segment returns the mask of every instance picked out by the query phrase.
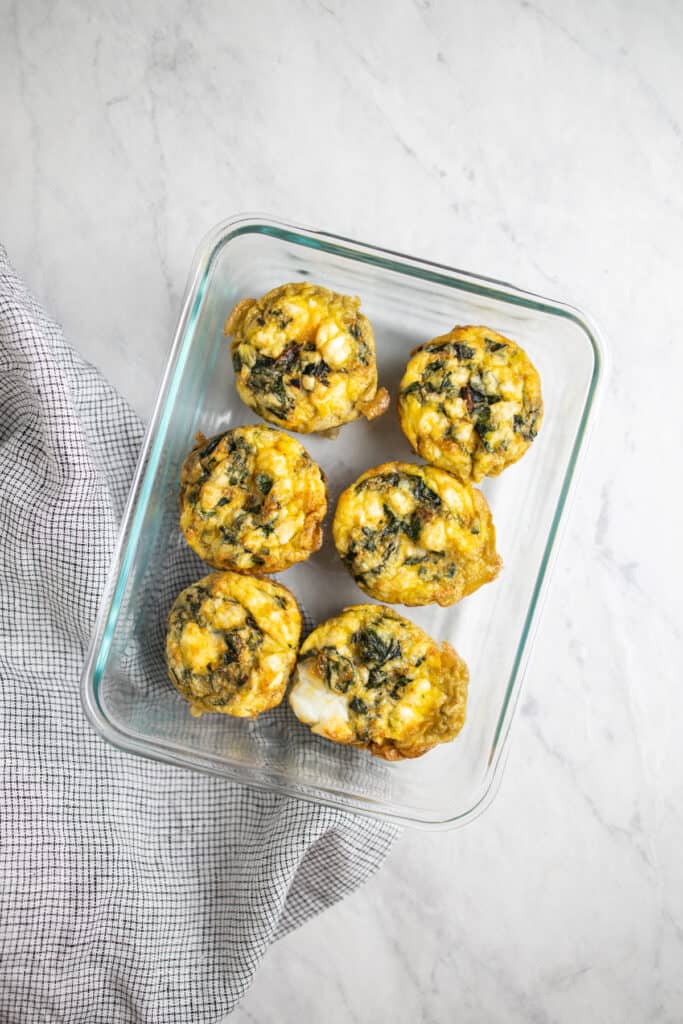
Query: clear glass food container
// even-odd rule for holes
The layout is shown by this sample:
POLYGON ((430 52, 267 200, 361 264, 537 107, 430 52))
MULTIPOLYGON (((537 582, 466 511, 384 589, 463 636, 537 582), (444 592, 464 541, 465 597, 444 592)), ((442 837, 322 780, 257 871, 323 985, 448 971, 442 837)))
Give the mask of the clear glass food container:
POLYGON ((194 264, 170 356, 136 472, 100 612, 82 676, 82 698, 87 716, 104 739, 127 751, 273 791, 418 826, 446 828, 465 823, 487 805, 500 778, 509 733, 569 495, 604 371, 604 349, 595 326, 578 310, 492 280, 325 233, 296 227, 264 217, 240 216, 217 226, 202 243, 194 264), (231 426, 259 421, 237 396, 223 322, 238 298, 259 296, 280 283, 305 279, 359 297, 375 329, 380 382, 392 393, 392 408, 376 421, 347 424, 335 440, 311 435, 300 438, 329 479, 330 505, 323 548, 309 560, 279 575, 315 623, 339 612, 346 605, 368 601, 345 570, 334 549, 329 526, 338 494, 366 468, 393 459, 417 461, 398 426, 395 404, 398 383, 412 347, 459 324, 484 324, 520 342, 538 368, 542 381, 546 417, 538 437, 522 461, 482 485, 493 512, 504 568, 499 578, 453 607, 397 608, 438 640, 449 640, 469 664, 471 680, 466 724, 458 738, 415 760, 390 763, 315 736, 296 720, 286 703, 252 721, 215 714, 195 719, 166 677, 163 652, 167 614, 178 591, 211 570, 190 551, 178 528, 179 469, 199 430, 208 436, 231 426))

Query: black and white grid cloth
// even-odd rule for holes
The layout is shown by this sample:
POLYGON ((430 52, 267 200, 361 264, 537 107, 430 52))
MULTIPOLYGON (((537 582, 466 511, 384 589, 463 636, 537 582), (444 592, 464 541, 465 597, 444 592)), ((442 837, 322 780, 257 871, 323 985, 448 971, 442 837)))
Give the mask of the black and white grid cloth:
POLYGON ((72 351, 14 273, 0 247, 0 938, 0 1019, 3 1024, 166 1024, 216 1021, 239 1002, 269 944, 354 889, 380 865, 396 831, 390 826, 141 760, 114 750, 92 732, 81 711, 77 685, 142 435, 141 425, 116 392, 72 351))

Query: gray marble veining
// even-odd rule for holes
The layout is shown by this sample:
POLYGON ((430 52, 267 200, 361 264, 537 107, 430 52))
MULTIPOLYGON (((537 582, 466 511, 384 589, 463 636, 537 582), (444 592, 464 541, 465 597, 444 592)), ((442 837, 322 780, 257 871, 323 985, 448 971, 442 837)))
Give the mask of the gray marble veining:
POLYGON ((304 1021, 351 1022, 677 1022, 683 1018, 683 797, 680 480, 683 428, 678 406, 683 366, 681 276, 683 261, 683 6, 675 0, 531 0, 449 4, 445 0, 237 2, 106 4, 100 0, 10 0, 0 13, 0 88, 4 106, 0 166, 0 237, 16 265, 80 350, 101 368, 144 416, 150 412, 193 252, 205 230, 235 211, 258 209, 497 277, 587 307, 612 343, 609 387, 555 575, 514 729, 508 767, 497 799, 484 816, 460 832, 403 835, 383 870, 360 892, 272 949, 234 1021, 273 1024, 304 1021))

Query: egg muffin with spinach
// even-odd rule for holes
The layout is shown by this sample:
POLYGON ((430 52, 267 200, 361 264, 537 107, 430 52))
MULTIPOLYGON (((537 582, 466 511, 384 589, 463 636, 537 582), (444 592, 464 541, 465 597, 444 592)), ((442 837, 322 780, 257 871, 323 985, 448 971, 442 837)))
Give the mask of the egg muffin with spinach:
POLYGON ((250 425, 231 429, 208 440, 201 435, 182 466, 180 496, 180 524, 187 541, 196 553, 213 567, 257 574, 281 571, 306 558, 320 547, 322 540, 322 522, 328 506, 325 475, 299 442, 285 433, 263 425, 250 425))
POLYGON ((479 482, 483 477, 497 475, 524 455, 540 429, 543 413, 540 377, 524 350, 516 343, 485 326, 454 327, 448 334, 436 338, 419 347, 413 352, 400 385, 398 411, 402 429, 414 450, 427 461, 453 473, 464 482, 479 482))
POLYGON ((444 606, 453 604, 496 577, 502 564, 496 549, 495 530, 489 506, 480 491, 437 467, 391 462, 366 471, 339 497, 333 525, 333 536, 340 557, 362 590, 370 596, 384 602, 417 605, 436 603, 444 606))
POLYGON ((295 665, 301 632, 301 616, 295 599, 285 587, 273 581, 229 572, 211 574, 183 590, 176 600, 169 615, 166 645, 166 663, 171 682, 189 704, 191 714, 197 718, 206 712, 217 712, 239 717, 252 718, 281 703, 295 665))
POLYGON ((360 311, 360 300, 307 282, 280 285, 259 299, 244 299, 237 304, 226 320, 224 333, 232 338, 231 349, 237 389, 242 400, 265 420, 290 430, 302 433, 333 431, 341 425, 361 417, 372 419, 386 410, 389 399, 385 388, 378 389, 374 336, 370 322, 360 311))
POLYGON ((421 629, 389 608, 369 604, 351 607, 317 627, 302 644, 288 699, 294 714, 316 734, 336 742, 368 749, 373 754, 390 761, 421 756, 436 745, 453 739, 464 725, 469 675, 467 666, 449 643, 436 643, 421 629))

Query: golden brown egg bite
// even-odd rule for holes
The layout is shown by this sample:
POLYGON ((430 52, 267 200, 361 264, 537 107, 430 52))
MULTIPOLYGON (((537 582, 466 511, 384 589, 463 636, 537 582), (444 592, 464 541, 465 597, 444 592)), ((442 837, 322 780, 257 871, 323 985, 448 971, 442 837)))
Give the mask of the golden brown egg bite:
POLYGON ((437 467, 391 462, 366 471, 339 498, 333 524, 333 536, 340 557, 363 591, 377 600, 408 605, 440 604, 449 606, 496 577, 503 563, 496 551, 495 530, 489 506, 480 491, 437 467))
POLYGON ((540 430, 543 412, 540 377, 523 349, 513 341, 484 326, 457 327, 419 347, 413 352, 400 385, 398 408, 401 427, 414 450, 427 461, 453 473, 464 482, 477 482, 485 476, 495 476, 523 456, 540 430))
POLYGON ((213 567, 257 574, 281 571, 306 558, 320 547, 322 540, 322 523, 327 507, 325 475, 299 442, 285 433, 263 425, 252 425, 234 428, 209 440, 199 435, 198 443, 185 460, 181 474, 180 503, 180 526, 188 542, 195 552, 213 567))
POLYGON ((243 401, 259 415, 268 421, 296 432, 306 433, 332 430, 361 416, 372 419, 386 410, 389 399, 384 387, 378 391, 374 336, 370 322, 359 312, 360 300, 356 297, 341 295, 307 281, 278 286, 258 300, 246 298, 237 304, 226 320, 224 333, 232 338, 231 349, 237 389, 243 401))
POLYGON ((437 644, 424 631, 389 608, 366 604, 346 608, 340 615, 321 624, 310 634, 302 645, 289 695, 289 703, 296 716, 316 734, 339 743, 365 748, 375 755, 391 761, 420 756, 437 744, 454 739, 464 724, 469 676, 466 664, 448 643, 437 644))
POLYGON ((296 661, 301 632, 301 615, 294 597, 284 586, 268 579, 251 577, 232 572, 210 574, 183 590, 176 600, 169 615, 166 645, 166 661, 169 676, 174 686, 189 703, 191 714, 197 717, 206 712, 217 712, 239 717, 255 717, 281 702, 296 661))

